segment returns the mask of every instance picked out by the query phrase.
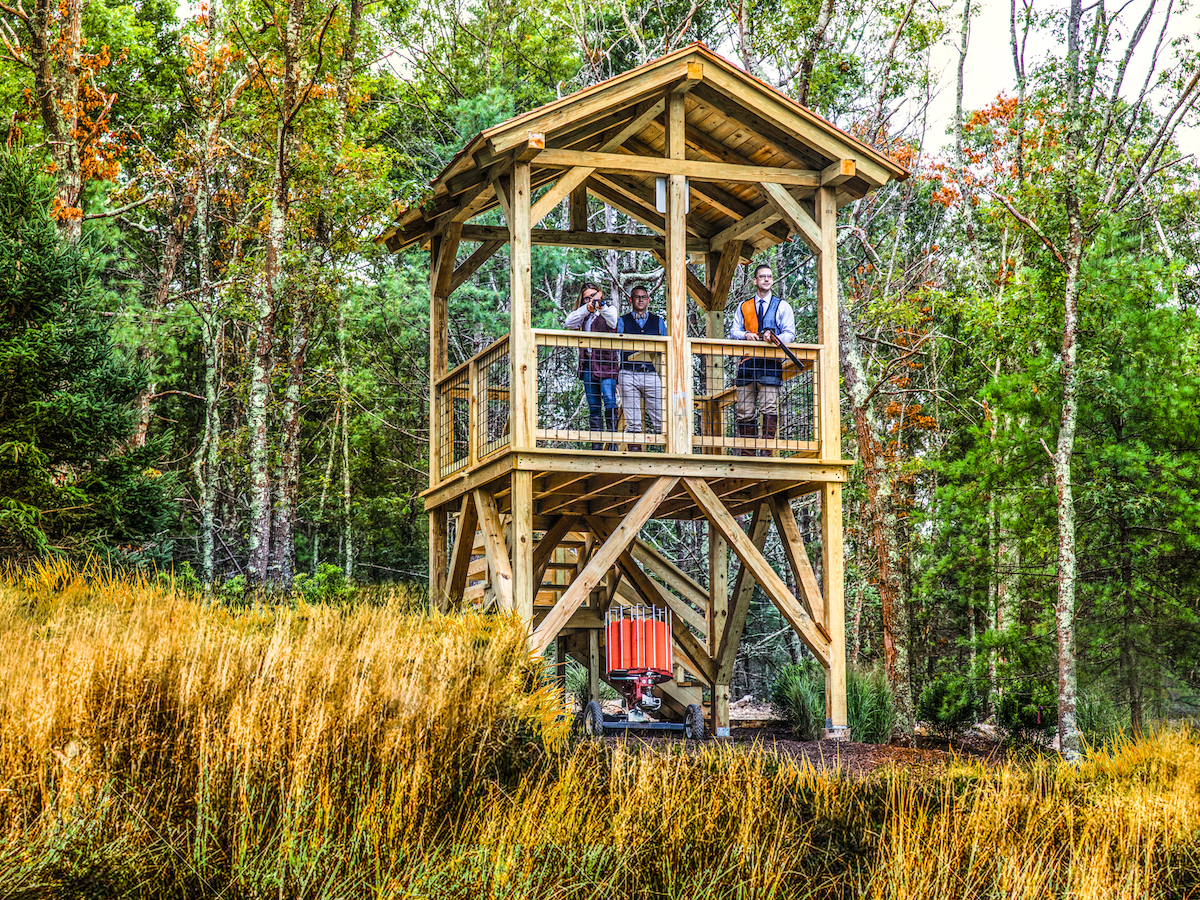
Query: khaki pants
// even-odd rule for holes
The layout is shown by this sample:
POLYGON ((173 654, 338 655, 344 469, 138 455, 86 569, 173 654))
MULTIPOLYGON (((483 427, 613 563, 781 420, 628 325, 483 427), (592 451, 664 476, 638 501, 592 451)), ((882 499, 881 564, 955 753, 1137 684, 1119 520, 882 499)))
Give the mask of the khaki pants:
POLYGON ((662 418, 661 381, 657 372, 637 372, 621 370, 618 379, 626 433, 641 433, 643 429, 643 417, 648 418, 653 433, 662 433, 662 418))
POLYGON ((737 385, 736 390, 736 417, 738 422, 757 422, 759 413, 765 416, 778 416, 778 400, 780 388, 778 385, 770 385, 753 382, 745 385, 737 385))

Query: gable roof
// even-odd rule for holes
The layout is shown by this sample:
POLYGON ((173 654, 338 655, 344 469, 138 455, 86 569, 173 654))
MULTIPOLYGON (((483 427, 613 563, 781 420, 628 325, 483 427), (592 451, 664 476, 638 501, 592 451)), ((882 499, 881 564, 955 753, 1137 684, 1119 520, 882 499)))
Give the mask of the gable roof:
POLYGON ((685 94, 687 176, 690 188, 689 236, 702 242, 740 231, 736 238, 749 241, 745 256, 789 238, 796 229, 780 211, 777 187, 765 190, 745 173, 784 187, 794 200, 804 204, 821 184, 837 186, 839 206, 889 182, 909 177, 902 167, 767 84, 730 64, 701 43, 693 43, 651 62, 516 117, 479 133, 431 183, 432 195, 423 205, 406 209, 378 240, 394 251, 427 238, 448 216, 461 223, 500 204, 491 182, 510 165, 515 152, 531 157, 533 189, 554 182, 576 160, 596 169, 585 181, 588 192, 661 234, 663 219, 654 209, 655 179, 666 160, 666 136, 662 113, 668 91, 685 94))

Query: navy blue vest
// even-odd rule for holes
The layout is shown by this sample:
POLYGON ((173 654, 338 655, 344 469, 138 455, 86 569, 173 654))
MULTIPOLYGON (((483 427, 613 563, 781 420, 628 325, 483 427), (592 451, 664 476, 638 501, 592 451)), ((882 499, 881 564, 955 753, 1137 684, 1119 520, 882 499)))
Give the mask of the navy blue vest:
MULTIPOLYGON (((633 312, 628 312, 621 317, 624 335, 644 335, 661 336, 661 320, 656 314, 648 313, 645 324, 641 326, 637 321, 633 312)), ((657 372, 654 364, 648 361, 629 359, 636 351, 623 351, 621 359, 621 370, 626 371, 648 373, 657 372)))

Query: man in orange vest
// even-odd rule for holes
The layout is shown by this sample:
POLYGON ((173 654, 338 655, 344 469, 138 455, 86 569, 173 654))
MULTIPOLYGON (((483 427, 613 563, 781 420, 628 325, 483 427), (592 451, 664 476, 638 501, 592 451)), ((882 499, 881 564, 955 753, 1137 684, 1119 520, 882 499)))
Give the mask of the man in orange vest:
MULTIPOLYGON (((755 438, 759 437, 758 416, 762 416, 762 438, 770 440, 776 439, 778 424, 778 401, 783 369, 780 359, 746 356, 739 364, 735 380, 737 433, 740 438, 755 438)), ((795 321, 791 306, 773 293, 773 273, 769 264, 757 265, 754 271, 755 296, 746 300, 735 309, 730 331, 730 339, 771 343, 772 334, 780 343, 792 343, 795 339, 795 321)), ((741 449, 741 456, 755 456, 754 449, 741 449)), ((760 454, 767 457, 772 452, 768 449, 760 454)))

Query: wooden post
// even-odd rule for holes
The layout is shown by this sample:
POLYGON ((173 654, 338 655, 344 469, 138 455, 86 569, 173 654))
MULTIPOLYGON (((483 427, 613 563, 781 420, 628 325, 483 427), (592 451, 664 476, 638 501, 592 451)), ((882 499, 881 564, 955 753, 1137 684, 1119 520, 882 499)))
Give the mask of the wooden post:
POLYGON ((839 380, 840 370, 837 263, 836 240, 836 189, 825 187, 816 192, 815 203, 820 234, 820 251, 817 255, 818 341, 821 345, 820 372, 820 438, 822 459, 837 460, 842 458, 840 433, 841 429, 839 380))
POLYGON ((827 685, 827 727, 833 731, 832 737, 849 740, 846 693, 846 661, 843 536, 842 485, 837 483, 827 483, 822 486, 822 512, 821 516, 822 542, 824 620, 830 637, 829 662, 826 679, 827 685))
MULTIPOLYGON (((841 460, 839 325, 836 237, 836 187, 821 187, 816 193, 814 205, 820 230, 820 251, 817 256, 818 341, 822 345, 820 368, 820 411, 821 455, 823 459, 841 460)), ((846 699, 846 676, 842 485, 829 483, 822 486, 822 507, 823 619, 830 636, 829 665, 827 672, 827 725, 834 737, 849 738, 846 699)))
MULTIPOLYGON (((668 350, 666 396, 664 424, 667 432, 667 452, 674 454, 691 454, 692 394, 691 359, 687 330, 686 180, 682 174, 668 175, 666 226, 666 294, 668 330, 671 339, 668 350)), ((681 161, 685 159, 685 135, 684 96, 672 94, 668 99, 666 107, 667 133, 666 150, 668 159, 681 161)))
POLYGON ((528 470, 512 471, 511 491, 513 600, 515 608, 528 627, 532 627, 534 604, 538 586, 535 582, 533 524, 533 473, 528 470))
POLYGON ((533 448, 537 413, 536 370, 536 350, 532 333, 531 288, 530 164, 519 161, 513 165, 511 183, 510 254, 510 353, 512 404, 510 415, 512 424, 512 445, 515 450, 533 448))
POLYGON ((600 643, 600 629, 588 629, 587 674, 588 696, 589 701, 600 699, 600 668, 601 664, 600 643))
POLYGON ((586 186, 582 185, 571 191, 569 203, 570 232, 586 232, 588 228, 587 216, 588 210, 588 198, 586 186))
MULTIPOLYGON (((453 268, 454 260, 447 245, 453 243, 457 250, 457 241, 436 235, 431 242, 430 267, 429 437, 429 480, 431 488, 440 480, 441 466, 440 455, 443 441, 441 411, 443 400, 439 395, 437 385, 447 372, 448 360, 448 315, 446 298, 440 295, 439 287, 444 283, 443 270, 453 268)), ((448 515, 445 507, 428 510, 429 588, 430 605, 434 609, 441 610, 446 602, 448 571, 448 515)))
MULTIPOLYGON (((721 639, 725 633, 729 614, 728 570, 729 562, 729 546, 711 521, 708 525, 709 559, 709 598, 707 622, 707 644, 710 655, 715 659, 719 658, 721 639)), ((713 735, 727 736, 730 728, 729 711, 729 674, 722 675, 718 660, 716 681, 711 686, 711 714, 713 735)), ((720 254, 711 253, 706 256, 706 283, 712 297, 728 293, 728 283, 721 291, 720 254)), ((713 354, 708 361, 706 376, 706 391, 711 397, 723 389, 721 358, 713 354)), ((706 335, 713 340, 724 337, 724 301, 718 307, 706 311, 706 335)), ((721 434, 723 424, 720 409, 711 408, 711 420, 705 430, 712 435, 721 434)))

